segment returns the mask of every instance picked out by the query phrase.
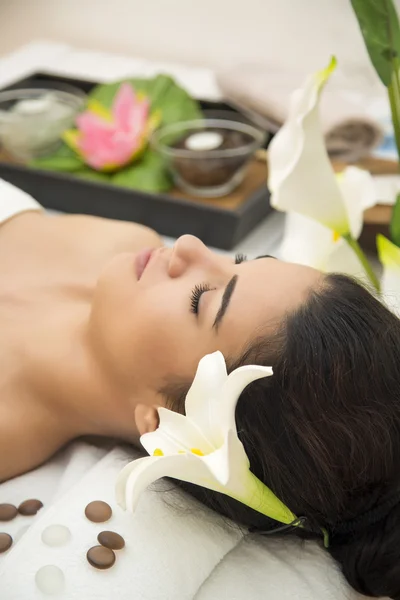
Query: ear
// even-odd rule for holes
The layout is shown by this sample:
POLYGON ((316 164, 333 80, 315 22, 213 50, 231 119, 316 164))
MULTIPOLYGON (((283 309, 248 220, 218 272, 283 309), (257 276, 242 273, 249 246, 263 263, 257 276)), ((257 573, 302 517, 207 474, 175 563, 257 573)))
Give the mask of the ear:
POLYGON ((156 430, 159 424, 159 418, 157 410, 158 406, 155 405, 151 406, 143 404, 138 404, 135 409, 135 424, 140 436, 146 433, 152 432, 156 430))

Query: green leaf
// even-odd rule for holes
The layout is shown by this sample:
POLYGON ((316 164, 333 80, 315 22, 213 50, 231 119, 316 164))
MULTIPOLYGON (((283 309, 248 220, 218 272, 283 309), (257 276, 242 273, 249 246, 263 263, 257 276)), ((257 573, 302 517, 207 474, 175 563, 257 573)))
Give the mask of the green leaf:
POLYGON ((84 164, 77 154, 63 142, 62 142, 60 146, 53 154, 36 159, 30 162, 29 165, 34 168, 52 170, 66 172, 73 172, 82 168, 84 164))
POLYGON ((97 171, 89 167, 85 167, 75 172, 74 171, 73 175, 80 178, 85 179, 102 182, 112 183, 110 174, 102 172, 97 171))
POLYGON ((136 162, 122 170, 112 176, 111 183, 121 186, 149 192, 161 192, 170 190, 172 186, 171 178, 163 160, 158 154, 148 149, 140 161, 136 162))
POLYGON ((381 234, 378 234, 376 239, 377 245, 378 256, 381 263, 385 267, 394 268, 392 267, 398 268, 400 264, 400 248, 394 244, 381 234))
POLYGON ((75 176, 80 178, 98 181, 103 181, 110 182, 111 177, 109 174, 97 171, 84 164, 77 154, 63 142, 61 146, 51 155, 36 159, 30 162, 29 166, 40 169, 51 170, 62 172, 67 172, 71 173, 75 176))
POLYGON ((356 14, 361 30, 370 58, 378 74, 385 86, 389 86, 391 82, 392 74, 395 64, 400 57, 400 31, 399 22, 396 10, 392 0, 351 0, 353 8, 356 14))
POLYGON ((109 84, 105 84, 97 86, 90 92, 90 97, 98 101, 108 108, 111 108, 114 97, 122 83, 127 82, 131 84, 136 92, 141 92, 149 97, 151 104, 151 111, 160 110, 161 116, 161 125, 171 124, 180 121, 201 118, 202 114, 199 103, 194 99, 168 75, 159 75, 151 79, 137 78, 128 79, 109 84))
POLYGON ((396 201, 392 212, 390 226, 390 236, 392 241, 396 246, 400 247, 400 194, 397 194, 396 201))

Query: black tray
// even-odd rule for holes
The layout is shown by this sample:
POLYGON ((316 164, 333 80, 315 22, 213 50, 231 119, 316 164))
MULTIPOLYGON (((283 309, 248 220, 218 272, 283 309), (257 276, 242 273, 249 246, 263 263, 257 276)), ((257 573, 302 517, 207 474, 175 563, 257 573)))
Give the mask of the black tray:
MULTIPOLYGON (((117 187, 110 184, 81 180, 70 174, 39 170, 21 165, 0 161, 0 177, 29 193, 45 207, 65 212, 90 214, 115 219, 138 222, 155 229, 158 233, 176 238, 185 233, 190 233, 200 238, 205 244, 224 249, 231 249, 271 211, 267 186, 262 186, 252 194, 236 209, 225 209, 223 199, 219 203, 213 204, 196 199, 179 199, 167 194, 156 194, 117 187)), ((10 89, 40 87, 40 81, 71 84, 87 93, 97 84, 92 82, 56 76, 48 73, 36 73, 5 88, 10 89)), ((204 101, 201 108, 211 110, 233 110, 229 105, 204 101)))

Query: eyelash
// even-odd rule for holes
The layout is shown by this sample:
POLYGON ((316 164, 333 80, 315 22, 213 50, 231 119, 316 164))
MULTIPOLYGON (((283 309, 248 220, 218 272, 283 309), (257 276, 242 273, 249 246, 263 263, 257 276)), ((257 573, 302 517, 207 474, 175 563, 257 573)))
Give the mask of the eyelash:
POLYGON ((202 285, 197 285, 193 288, 190 299, 190 303, 191 307, 190 309, 192 313, 197 314, 198 314, 198 312, 199 302, 202 295, 204 293, 211 290, 211 287, 207 284, 200 284, 202 285))
POLYGON ((239 264, 243 262, 247 261, 247 256, 241 253, 239 253, 235 255, 235 264, 239 264))
MULTIPOLYGON (((198 314, 198 310, 200 299, 202 294, 213 289, 207 284, 202 284, 200 285, 196 285, 193 289, 191 293, 190 300, 190 311, 195 314, 198 314)), ((235 264, 239 264, 247 260, 247 256, 241 253, 235 254, 235 264)))

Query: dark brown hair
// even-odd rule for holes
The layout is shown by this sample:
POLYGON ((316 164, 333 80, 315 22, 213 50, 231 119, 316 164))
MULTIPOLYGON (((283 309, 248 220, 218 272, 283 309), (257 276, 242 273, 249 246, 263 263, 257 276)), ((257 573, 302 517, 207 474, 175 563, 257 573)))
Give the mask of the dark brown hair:
MULTIPOLYGON (((251 470, 297 515, 306 517, 306 532, 293 528, 293 533, 313 537, 324 527, 331 532, 330 554, 338 561, 347 580, 356 590, 367 595, 400 598, 400 320, 359 284, 346 276, 333 274, 326 276, 324 286, 310 293, 306 303, 286 318, 272 338, 255 340, 238 360, 230 364, 230 370, 242 364, 259 364, 274 367, 274 376, 253 382, 244 390, 237 405, 236 418, 238 433, 250 460, 251 470), (380 516, 369 520, 367 512, 383 506, 390 506, 380 516), (363 516, 356 531, 342 526, 363 516), (399 502, 389 502, 398 495, 399 502)), ((224 495, 188 484, 181 485, 214 510, 250 527, 273 528, 280 525, 224 495)), ((182 394, 175 394, 173 409, 182 409, 182 394)))

